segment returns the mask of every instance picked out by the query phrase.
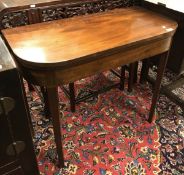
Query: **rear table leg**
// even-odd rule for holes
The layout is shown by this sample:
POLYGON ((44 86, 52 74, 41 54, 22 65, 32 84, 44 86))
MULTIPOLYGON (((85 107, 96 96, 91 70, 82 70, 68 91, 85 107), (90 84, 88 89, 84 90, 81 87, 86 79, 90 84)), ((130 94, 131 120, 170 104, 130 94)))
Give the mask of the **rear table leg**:
POLYGON ((142 62, 142 66, 140 78, 140 83, 142 83, 146 82, 149 71, 149 64, 150 60, 148 59, 144 59, 142 62))
POLYGON ((129 66, 129 72, 128 85, 128 92, 132 92, 134 81, 134 75, 135 71, 136 63, 131 63, 129 66))
POLYGON ((121 66, 121 70, 120 81, 120 90, 124 90, 125 78, 125 71, 126 67, 125 66, 121 66))
POLYGON ((75 95, 74 83, 69 83, 69 91, 70 99, 70 103, 71 111, 74 112, 75 112, 75 106, 76 102, 75 95))

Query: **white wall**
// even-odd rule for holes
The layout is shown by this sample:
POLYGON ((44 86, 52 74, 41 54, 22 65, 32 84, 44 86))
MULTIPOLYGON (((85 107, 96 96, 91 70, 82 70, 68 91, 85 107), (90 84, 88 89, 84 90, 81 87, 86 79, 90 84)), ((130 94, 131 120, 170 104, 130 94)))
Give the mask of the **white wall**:
POLYGON ((145 1, 151 2, 157 4, 159 2, 167 5, 166 6, 166 7, 177 11, 182 12, 184 13, 184 0, 147 0, 145 1))

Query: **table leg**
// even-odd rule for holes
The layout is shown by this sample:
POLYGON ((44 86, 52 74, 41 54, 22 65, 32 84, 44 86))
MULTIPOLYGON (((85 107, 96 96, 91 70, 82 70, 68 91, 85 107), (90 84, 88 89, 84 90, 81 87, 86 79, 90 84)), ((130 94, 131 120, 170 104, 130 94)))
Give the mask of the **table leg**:
POLYGON ((69 91, 70 99, 70 103, 71 111, 74 112, 75 112, 75 106, 76 102, 75 95, 74 83, 69 83, 69 91))
POLYGON ((120 83, 120 90, 124 90, 125 78, 125 69, 126 69, 124 65, 122 66, 121 67, 120 83))
POLYGON ((134 84, 137 83, 138 71, 138 62, 139 64, 138 60, 135 64, 134 73, 134 81, 133 79, 134 84))
POLYGON ((57 153, 58 155, 59 165, 60 167, 64 167, 64 160, 63 153, 61 136, 60 121, 59 105, 58 92, 57 87, 49 87, 48 89, 47 87, 48 101, 49 109, 52 119, 54 134, 56 146, 57 153))
POLYGON ((153 117, 155 110, 156 104, 159 96, 160 86, 161 88, 161 83, 164 72, 167 62, 168 58, 168 53, 170 52, 164 52, 164 53, 160 55, 159 63, 157 73, 156 81, 154 87, 153 93, 151 106, 149 114, 149 119, 147 120, 151 123, 153 119, 153 117))
POLYGON ((131 63, 129 66, 129 72, 128 85, 128 92, 132 92, 134 81, 134 75, 136 63, 131 63))
POLYGON ((140 78, 140 83, 142 83, 146 82, 149 71, 149 59, 144 59, 142 62, 142 66, 140 78))
POLYGON ((44 87, 39 88, 41 89, 41 91, 43 99, 42 100, 44 104, 44 110, 45 116, 46 118, 50 118, 50 114, 48 100, 48 96, 47 89, 44 87))

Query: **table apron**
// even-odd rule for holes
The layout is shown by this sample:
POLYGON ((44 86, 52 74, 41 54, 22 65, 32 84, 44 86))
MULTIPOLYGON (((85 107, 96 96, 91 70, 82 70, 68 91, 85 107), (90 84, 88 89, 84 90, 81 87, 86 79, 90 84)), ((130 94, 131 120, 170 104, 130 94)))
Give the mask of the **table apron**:
POLYGON ((77 65, 75 65, 65 69, 50 70, 36 70, 21 66, 20 68, 22 72, 24 77, 29 80, 32 84, 42 86, 48 87, 52 87, 57 86, 63 84, 67 84, 95 74, 104 71, 137 61, 156 55, 163 53, 169 50, 170 48, 171 43, 172 39, 172 35, 170 37, 159 40, 146 43, 144 45, 140 45, 135 47, 131 47, 121 52, 108 56, 97 59, 94 60, 89 62, 77 65))

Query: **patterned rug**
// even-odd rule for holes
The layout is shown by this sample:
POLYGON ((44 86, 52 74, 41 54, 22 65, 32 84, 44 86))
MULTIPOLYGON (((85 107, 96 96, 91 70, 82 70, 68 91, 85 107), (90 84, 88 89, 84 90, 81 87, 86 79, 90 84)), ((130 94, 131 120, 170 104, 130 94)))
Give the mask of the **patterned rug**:
MULTIPOLYGON (((57 162, 57 158, 51 121, 45 118, 43 110, 43 106, 37 94, 27 92, 28 100, 32 116, 35 133, 34 143, 39 167, 41 175, 107 175, 150 175, 154 174, 167 175, 180 175, 184 174, 184 122, 183 113, 179 107, 174 104, 168 99, 165 96, 161 95, 158 105, 157 112, 155 116, 156 121, 150 124, 147 121, 151 97, 151 87, 147 84, 142 85, 136 84, 132 93, 128 93, 126 90, 122 91, 116 88, 88 100, 77 105, 75 114, 70 112, 70 108, 69 101, 59 88, 61 119, 61 128, 66 168, 60 169, 55 166, 57 162)), ((110 85, 119 80, 109 72, 106 72, 75 82, 77 96, 82 96, 105 86, 110 85)), ((168 72, 169 77, 170 79, 170 73, 168 72)))

